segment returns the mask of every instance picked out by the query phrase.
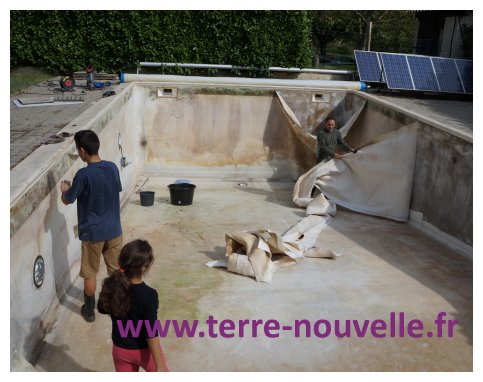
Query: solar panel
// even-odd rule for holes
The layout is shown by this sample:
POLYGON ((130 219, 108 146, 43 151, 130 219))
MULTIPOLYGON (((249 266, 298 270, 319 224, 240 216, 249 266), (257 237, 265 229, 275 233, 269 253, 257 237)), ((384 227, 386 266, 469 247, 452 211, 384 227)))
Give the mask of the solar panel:
POLYGON ((440 88, 441 92, 464 93, 464 91, 458 72, 455 61, 454 59, 448 59, 432 57, 431 59, 435 70, 436 75, 440 88))
POLYGON ((430 57, 425 56, 407 55, 407 58, 415 89, 423 91, 433 91, 438 92, 440 91, 436 77, 430 57))
POLYGON ((395 89, 414 90, 414 86, 406 57, 406 55, 399 54, 395 54, 381 53, 381 57, 384 70, 386 76, 387 84, 388 88, 395 89))
POLYGON ((460 77, 462 81, 465 93, 469 94, 473 94, 473 61, 456 59, 455 60, 460 77))
MULTIPOLYGON (((374 82, 381 82, 381 66, 379 60, 378 53, 374 52, 362 51, 354 51, 356 61, 361 81, 374 82)), ((383 77, 382 82, 385 82, 383 77)))

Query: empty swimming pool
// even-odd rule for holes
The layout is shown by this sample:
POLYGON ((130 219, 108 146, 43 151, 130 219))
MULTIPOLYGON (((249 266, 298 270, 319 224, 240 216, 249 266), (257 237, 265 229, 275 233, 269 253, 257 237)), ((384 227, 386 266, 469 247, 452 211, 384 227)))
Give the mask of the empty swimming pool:
MULTIPOLYGON (((177 337, 172 326, 161 342, 170 371, 472 371, 472 138, 451 129, 407 113, 356 90, 324 88, 308 81, 304 87, 287 84, 236 86, 216 77, 212 83, 188 82, 167 78, 164 82, 125 82, 114 99, 104 99, 65 127, 65 131, 93 129, 101 140, 100 157, 118 164, 122 181, 121 210, 124 242, 141 237, 149 241, 155 250, 155 263, 145 283, 157 289, 160 299, 159 320, 199 321, 195 337, 177 337), (315 165, 313 137, 322 127, 327 116, 335 116, 339 127, 349 126, 345 141, 353 147, 359 147, 390 131, 418 122, 416 157, 408 223, 354 212, 341 206, 329 225, 321 231, 317 241, 342 253, 339 259, 306 258, 294 267, 278 269, 271 284, 257 283, 254 278, 204 266, 208 261, 225 259, 225 234, 233 230, 268 229, 282 234, 304 217, 306 211, 292 202, 295 180, 315 165), (293 330, 280 331, 278 338, 268 338, 260 327, 256 338, 248 328, 242 338, 238 333, 239 320, 274 320, 294 327, 296 320, 339 322, 343 332, 346 320, 385 320, 388 324, 387 336, 379 339, 369 333, 360 338, 351 326, 350 336, 317 337, 312 326, 309 337, 303 324, 298 338, 293 330), (192 206, 171 206, 167 186, 180 178, 190 179, 197 186, 192 206), (394 311, 398 326, 403 312, 406 323, 417 318, 424 326, 423 337, 390 335, 389 322, 394 311), (210 316, 219 321, 232 320, 236 325, 234 338, 210 337, 207 321, 210 316), (458 320, 452 337, 435 335, 439 329, 435 322, 440 312, 446 312, 445 320, 458 320), (143 207, 134 191, 149 177, 144 189, 156 192, 153 207, 143 207), (122 154, 132 163, 122 167, 122 154)), ((82 282, 78 277, 80 248, 75 205, 64 206, 59 199, 59 180, 70 180, 84 164, 75 154, 73 140, 61 144, 41 147, 11 171, 11 253, 10 257, 11 321, 11 364, 13 370, 63 371, 113 371, 109 318, 96 314, 96 321, 90 325, 81 318, 82 282), (45 275, 41 286, 36 285, 31 274, 38 255, 45 262, 45 275)), ((96 295, 106 272, 102 263, 96 295)))

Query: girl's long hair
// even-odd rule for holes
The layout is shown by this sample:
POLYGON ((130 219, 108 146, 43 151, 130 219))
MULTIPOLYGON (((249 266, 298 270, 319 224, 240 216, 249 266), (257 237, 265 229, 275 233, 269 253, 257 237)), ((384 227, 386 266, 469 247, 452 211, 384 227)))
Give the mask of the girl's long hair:
POLYGON ((141 277, 143 268, 149 269, 154 261, 152 248, 148 242, 141 239, 137 239, 125 245, 121 250, 118 261, 119 266, 124 272, 117 270, 112 273, 108 278, 104 279, 101 291, 99 297, 99 301, 103 309, 115 317, 120 317, 126 314, 129 310, 131 304, 130 297, 130 293, 132 289, 131 277, 141 277))

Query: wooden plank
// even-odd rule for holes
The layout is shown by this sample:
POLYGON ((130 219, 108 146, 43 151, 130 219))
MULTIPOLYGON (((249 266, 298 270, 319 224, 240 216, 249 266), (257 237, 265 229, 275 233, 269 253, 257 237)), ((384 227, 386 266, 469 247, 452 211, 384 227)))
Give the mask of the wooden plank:
POLYGON ((49 97, 48 98, 42 97, 38 97, 36 98, 19 98, 18 100, 24 105, 36 104, 47 103, 52 103, 55 101, 49 97))

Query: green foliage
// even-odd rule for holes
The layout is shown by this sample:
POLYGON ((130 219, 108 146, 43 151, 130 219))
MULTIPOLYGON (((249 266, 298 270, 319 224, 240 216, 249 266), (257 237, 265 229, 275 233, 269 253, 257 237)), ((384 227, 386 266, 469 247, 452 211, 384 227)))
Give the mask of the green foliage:
POLYGON ((323 56, 327 55, 327 47, 330 42, 340 38, 341 33, 346 32, 345 18, 346 11, 318 10, 316 11, 307 11, 309 19, 310 19, 312 28, 311 35, 313 44, 312 48, 315 54, 318 54, 323 56))
MULTIPOLYGON (((414 14, 410 14, 410 15, 401 19, 392 22, 376 24, 372 31, 371 44, 371 51, 412 54, 417 25, 417 20, 414 14)), ((393 11, 393 18, 399 17, 404 11, 393 11)))
MULTIPOLYGON (((63 71, 81 71, 92 63, 99 71, 112 72, 124 71, 132 66, 132 60, 152 62, 199 63, 224 64, 260 67, 261 61, 266 65, 285 67, 307 67, 310 63, 310 22, 305 11, 10 11, 10 68, 28 65, 63 71)), ((177 68, 159 68, 159 72, 169 74, 190 74, 194 69, 177 68)), ((209 73, 217 72, 210 68, 209 73)))
POLYGON ((354 49, 364 50, 367 46, 369 29, 367 24, 372 21, 371 46, 372 51, 412 53, 413 44, 416 31, 417 21, 414 14, 409 14, 405 11, 348 11, 307 11, 312 24, 312 40, 319 53, 325 55, 325 50, 330 55, 336 53, 343 55, 352 54, 354 49))

